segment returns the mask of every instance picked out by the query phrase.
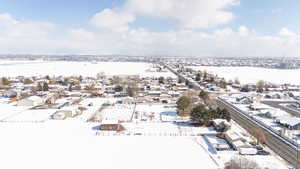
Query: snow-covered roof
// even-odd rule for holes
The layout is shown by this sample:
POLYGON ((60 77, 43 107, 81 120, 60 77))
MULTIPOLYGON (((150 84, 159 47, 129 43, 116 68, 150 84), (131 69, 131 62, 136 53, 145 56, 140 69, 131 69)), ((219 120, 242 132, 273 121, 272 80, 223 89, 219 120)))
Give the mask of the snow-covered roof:
POLYGON ((242 139, 240 138, 242 138, 239 133, 233 131, 230 131, 226 132, 227 139, 228 138, 232 140, 242 139))
POLYGON ((286 116, 282 116, 277 119, 281 122, 279 123, 285 124, 290 126, 294 126, 298 124, 300 124, 300 119, 295 117, 286 116))
POLYGON ((251 104, 251 107, 255 109, 270 109, 270 106, 269 106, 265 104, 257 103, 253 103, 255 104, 251 104))
POLYGON ((242 147, 246 145, 243 141, 239 140, 238 140, 231 142, 232 145, 237 148, 242 147))
POLYGON ((118 124, 119 123, 118 120, 110 120, 104 119, 106 120, 102 120, 101 124, 118 124))
POLYGON ((25 99, 30 100, 34 102, 40 101, 43 99, 41 97, 37 96, 31 96, 25 99))

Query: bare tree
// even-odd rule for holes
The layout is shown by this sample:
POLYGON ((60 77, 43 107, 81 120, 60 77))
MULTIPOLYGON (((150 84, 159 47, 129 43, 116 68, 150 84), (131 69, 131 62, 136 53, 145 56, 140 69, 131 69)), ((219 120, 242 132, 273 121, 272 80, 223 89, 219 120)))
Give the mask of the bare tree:
POLYGON ((257 144, 264 143, 266 142, 266 137, 264 133, 261 129, 257 128, 254 128, 252 132, 251 133, 257 140, 257 144))
POLYGON ((256 85, 258 89, 262 89, 265 88, 266 84, 263 80, 259 80, 256 85))
POLYGON ((234 81, 235 84, 240 85, 240 82, 238 78, 237 77, 234 81))
POLYGON ((246 158, 240 157, 239 158, 235 157, 236 158, 232 158, 229 162, 225 164, 225 168, 223 169, 261 169, 257 163, 246 158))

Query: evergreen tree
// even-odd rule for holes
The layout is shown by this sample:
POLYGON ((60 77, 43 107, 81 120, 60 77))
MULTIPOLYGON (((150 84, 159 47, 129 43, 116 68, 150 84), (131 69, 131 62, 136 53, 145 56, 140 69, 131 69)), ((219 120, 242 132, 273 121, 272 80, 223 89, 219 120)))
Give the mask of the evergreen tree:
POLYGON ((73 83, 69 84, 68 89, 68 91, 72 92, 73 89, 72 88, 73 84, 71 84, 73 83))
POLYGON ((223 78, 222 78, 219 83, 219 86, 224 89, 226 88, 227 84, 226 80, 223 78))
POLYGON ((199 94, 199 96, 204 102, 205 104, 209 98, 208 92, 204 91, 205 90, 201 90, 199 94))
POLYGON ((9 85, 10 85, 10 81, 7 79, 9 78, 3 77, 1 79, 1 84, 6 86, 9 85))
POLYGON ((49 89, 48 83, 44 82, 43 85, 43 91, 48 91, 49 89))
POLYGON ((35 90, 39 91, 43 91, 43 87, 40 82, 38 82, 37 87, 37 89, 35 90))
POLYGON ((164 84, 164 79, 165 81, 164 77, 160 76, 162 77, 159 77, 158 82, 159 80, 159 84, 164 84))
POLYGON ((120 85, 118 85, 113 89, 117 92, 122 92, 123 91, 123 87, 120 85))
POLYGON ((189 97, 185 96, 181 96, 176 103, 177 105, 178 113, 180 114, 184 113, 183 114, 187 113, 186 111, 191 104, 191 99, 189 97))
POLYGON ((183 83, 182 78, 178 78, 178 83, 182 83, 182 81, 183 83))
POLYGON ((188 86, 190 85, 188 84, 190 84, 188 80, 185 80, 185 85, 188 86))
POLYGON ((82 82, 83 78, 80 74, 79 78, 79 82, 82 82))
POLYGON ((194 122, 202 124, 209 124, 209 123, 212 118, 210 114, 209 108, 208 110, 205 105, 201 104, 199 105, 198 105, 192 109, 191 114, 191 121, 194 122))
POLYGON ((48 80, 50 80, 50 79, 49 75, 47 75, 44 77, 48 80))
POLYGON ((195 81, 200 81, 201 79, 201 77, 200 73, 197 73, 195 79, 195 81))

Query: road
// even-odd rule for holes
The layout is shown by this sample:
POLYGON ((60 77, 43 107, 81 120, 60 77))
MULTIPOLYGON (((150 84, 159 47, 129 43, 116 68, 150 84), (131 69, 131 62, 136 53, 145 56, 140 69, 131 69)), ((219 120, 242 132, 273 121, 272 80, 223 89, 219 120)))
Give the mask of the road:
MULTIPOLYGON (((276 153, 281 157, 287 161, 295 166, 297 166, 299 163, 300 158, 297 155, 297 146, 299 146, 287 138, 283 136, 278 132, 265 125, 261 122, 243 112, 234 106, 224 100, 218 97, 217 102, 220 107, 226 108, 230 112, 232 119, 245 129, 250 133, 255 129, 258 128, 263 132, 266 137, 266 139, 265 143, 270 149, 276 153)), ((298 153, 300 153, 299 150, 298 148, 298 153)))

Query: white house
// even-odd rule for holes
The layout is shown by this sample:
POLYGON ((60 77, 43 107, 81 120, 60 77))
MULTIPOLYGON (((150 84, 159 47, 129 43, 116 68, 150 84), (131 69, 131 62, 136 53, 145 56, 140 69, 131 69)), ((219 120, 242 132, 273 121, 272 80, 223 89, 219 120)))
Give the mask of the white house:
POLYGON ((279 117, 275 120, 278 122, 282 125, 287 127, 288 128, 292 130, 300 130, 300 119, 296 117, 286 116, 281 117, 283 116, 279 117))
POLYGON ((41 97, 37 96, 32 96, 28 97, 18 101, 17 104, 17 106, 38 106, 44 104, 44 101, 41 97))

